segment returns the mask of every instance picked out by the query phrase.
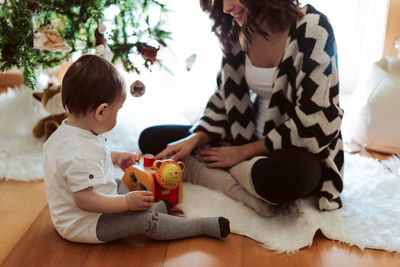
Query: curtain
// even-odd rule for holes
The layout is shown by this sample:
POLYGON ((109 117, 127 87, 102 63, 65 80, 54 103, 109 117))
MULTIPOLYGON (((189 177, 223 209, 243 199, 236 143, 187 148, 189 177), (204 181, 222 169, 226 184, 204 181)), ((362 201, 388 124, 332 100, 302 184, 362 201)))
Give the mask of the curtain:
POLYGON ((303 0, 301 4, 310 4, 329 17, 334 30, 338 47, 339 71, 341 85, 341 94, 347 94, 353 92, 357 85, 359 78, 371 67, 373 63, 379 60, 382 56, 383 51, 386 25, 388 4, 389 0, 337 0, 333 1, 323 0, 303 0))

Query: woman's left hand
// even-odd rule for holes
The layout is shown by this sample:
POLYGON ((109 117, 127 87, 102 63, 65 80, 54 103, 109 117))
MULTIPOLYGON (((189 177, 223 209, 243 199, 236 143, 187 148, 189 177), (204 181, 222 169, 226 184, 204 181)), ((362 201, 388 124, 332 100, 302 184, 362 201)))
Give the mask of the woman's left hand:
POLYGON ((198 157, 198 161, 205 162, 207 167, 211 167, 226 168, 231 167, 246 159, 243 156, 242 150, 240 146, 224 146, 220 147, 213 147, 201 149, 196 150, 196 154, 198 157))
POLYGON ((116 164, 124 171, 129 167, 137 162, 140 158, 140 156, 135 153, 121 152, 120 152, 118 156, 118 158, 116 164))

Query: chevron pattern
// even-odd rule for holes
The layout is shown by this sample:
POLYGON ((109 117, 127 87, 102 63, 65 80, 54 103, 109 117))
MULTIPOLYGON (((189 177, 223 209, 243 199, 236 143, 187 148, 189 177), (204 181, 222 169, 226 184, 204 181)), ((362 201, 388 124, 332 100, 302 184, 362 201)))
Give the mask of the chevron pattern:
MULTIPOLYGON (((321 210, 332 210, 342 207, 340 193, 343 188, 342 176, 343 172, 343 147, 340 129, 343 114, 343 110, 339 107, 339 85, 337 63, 336 45, 333 30, 327 18, 310 5, 304 7, 305 16, 291 27, 283 58, 275 73, 275 80, 264 129, 266 146, 271 151, 283 148, 289 148, 307 151, 320 158, 323 168, 323 181, 321 185, 318 204, 321 210)), ((254 108, 250 98, 248 86, 244 77, 244 67, 245 55, 238 44, 222 61, 222 68, 217 78, 217 91, 210 99, 202 118, 198 124, 194 127, 194 131, 202 130, 207 132, 220 142, 235 145, 244 144, 255 140, 254 108)))

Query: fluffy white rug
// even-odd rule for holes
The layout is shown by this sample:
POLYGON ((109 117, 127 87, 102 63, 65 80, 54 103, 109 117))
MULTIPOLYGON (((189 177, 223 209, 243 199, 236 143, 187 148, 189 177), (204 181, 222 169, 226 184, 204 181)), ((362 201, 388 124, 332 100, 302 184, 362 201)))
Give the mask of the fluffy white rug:
MULTIPOLYGON (((327 238, 364 248, 372 248, 400 252, 400 193, 400 177, 387 170, 384 165, 373 159, 346 154, 345 161, 344 190, 342 194, 343 208, 329 212, 321 212, 316 209, 314 199, 311 198, 297 201, 289 212, 270 218, 264 218, 259 216, 252 210, 240 203, 229 198, 221 192, 216 192, 198 185, 184 184, 183 203, 178 205, 188 217, 207 216, 224 216, 230 219, 232 231, 249 237, 258 241, 264 246, 282 252, 291 252, 311 245, 315 233, 319 228, 327 238)), ((400 166, 400 160, 392 159, 392 165, 400 166)))
POLYGON ((31 133, 34 124, 43 117, 47 116, 46 112, 39 102, 32 97, 32 90, 23 86, 20 90, 10 90, 6 93, 0 94, 0 178, 27 180, 41 179, 43 175, 42 164, 42 158, 41 149, 43 141, 35 139, 31 133))
MULTIPOLYGON (((201 186, 184 183, 184 200, 179 206, 188 217, 211 216, 224 216, 230 219, 232 231, 247 236, 256 240, 266 247, 282 252, 291 252, 311 245, 315 233, 319 228, 328 238, 363 248, 373 248, 400 252, 400 193, 400 176, 394 174, 400 166, 400 160, 394 158, 383 163, 372 159, 346 154, 345 163, 344 191, 342 195, 343 205, 342 209, 330 212, 320 212, 315 208, 312 198, 298 201, 291 207, 290 211, 271 218, 263 218, 242 204, 231 199, 222 193, 210 190, 201 186), (388 167, 395 171, 390 173, 388 167)), ((0 178, 22 180, 26 181, 39 179, 43 178, 41 147, 44 141, 34 139, 31 135, 31 130, 35 122, 47 114, 39 103, 31 96, 32 92, 27 87, 16 91, 12 90, 5 94, 0 94, 0 166, 0 178)), ((166 112, 145 112, 132 117, 132 110, 124 109, 120 111, 120 118, 117 127, 108 134, 111 147, 119 150, 132 151, 138 151, 137 138, 141 130, 147 126, 162 123, 191 123, 188 119, 176 113, 166 112), (154 113, 159 115, 154 119, 154 113)), ((145 102, 140 108, 145 108, 145 102)))
MULTIPOLYGON (((20 88, 11 90, 0 95, 0 178, 28 181, 38 179, 42 179, 43 175, 42 164, 42 149, 43 139, 35 139, 31 132, 34 125, 42 118, 49 115, 40 102, 34 99, 32 95, 33 91, 25 86, 20 88)), ((113 130, 106 134, 109 141, 110 149, 139 152, 137 141, 140 133, 143 129, 152 125, 165 124, 185 124, 189 125, 198 115, 192 107, 187 107, 182 113, 176 105, 170 109, 165 107, 169 104, 165 101, 165 96, 158 97, 155 91, 150 91, 140 98, 128 97, 123 107, 119 112, 118 122, 116 126, 113 130)), ((44 78, 41 87, 43 90, 48 81, 44 78)))

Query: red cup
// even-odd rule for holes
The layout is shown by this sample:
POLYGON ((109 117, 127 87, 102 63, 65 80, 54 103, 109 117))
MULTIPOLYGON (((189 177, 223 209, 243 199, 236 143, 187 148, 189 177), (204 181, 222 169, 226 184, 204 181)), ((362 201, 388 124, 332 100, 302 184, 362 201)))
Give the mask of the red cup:
POLYGON ((143 157, 143 166, 146 167, 152 167, 154 162, 154 155, 150 154, 145 154, 143 157))

